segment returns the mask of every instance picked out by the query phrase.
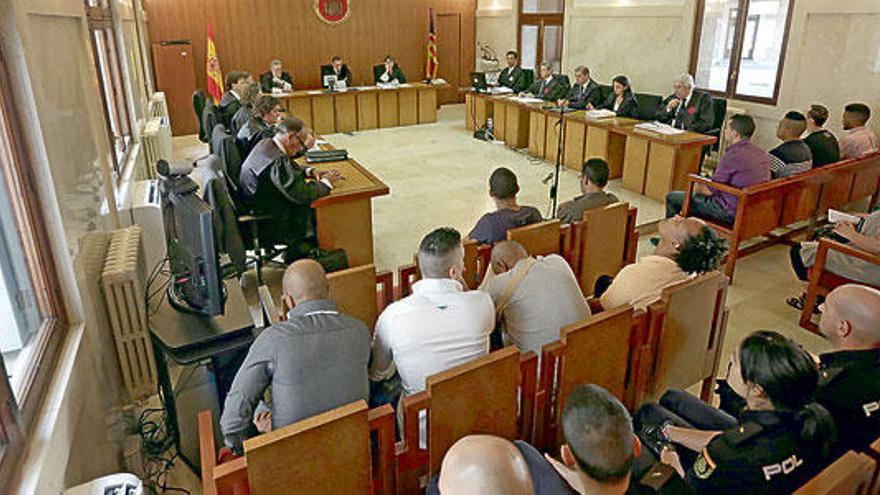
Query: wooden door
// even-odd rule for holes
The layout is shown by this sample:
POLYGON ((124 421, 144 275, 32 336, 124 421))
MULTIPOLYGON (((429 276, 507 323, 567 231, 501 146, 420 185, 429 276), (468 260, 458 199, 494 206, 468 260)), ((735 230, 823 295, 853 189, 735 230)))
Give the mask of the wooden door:
POLYGON ((160 43, 153 44, 152 50, 157 90, 165 93, 172 129, 173 135, 183 135, 196 134, 200 131, 192 103, 192 95, 196 88, 196 81, 193 50, 190 42, 176 42, 172 44, 160 43))
POLYGON ((450 85, 446 88, 438 90, 438 105, 463 102, 463 94, 458 91, 461 84, 461 13, 439 13, 436 18, 438 60, 439 62, 438 77, 444 79, 450 85))

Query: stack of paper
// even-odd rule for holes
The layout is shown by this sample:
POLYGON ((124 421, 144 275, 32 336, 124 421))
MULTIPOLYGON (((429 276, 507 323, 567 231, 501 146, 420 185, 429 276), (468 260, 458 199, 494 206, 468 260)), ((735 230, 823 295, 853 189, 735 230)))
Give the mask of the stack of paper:
POLYGON ((672 135, 683 134, 685 131, 673 127, 659 122, 645 122, 634 126, 635 128, 648 131, 654 132, 659 134, 668 135, 672 135))
POLYGON ((836 223, 840 222, 854 224, 860 224, 861 218, 857 216, 837 210, 833 209, 828 209, 828 221, 832 223, 836 223))
POLYGON ((509 98, 514 101, 526 104, 531 103, 541 103, 545 101, 541 99, 533 97, 522 97, 517 96, 509 98))
POLYGON ((502 86, 498 86, 496 87, 491 88, 491 94, 495 95, 506 94, 510 94, 514 91, 510 88, 502 86))
POLYGON ((586 113, 586 118, 591 119, 602 119, 607 118, 616 117, 616 113, 614 111, 603 109, 599 110, 588 110, 586 113))

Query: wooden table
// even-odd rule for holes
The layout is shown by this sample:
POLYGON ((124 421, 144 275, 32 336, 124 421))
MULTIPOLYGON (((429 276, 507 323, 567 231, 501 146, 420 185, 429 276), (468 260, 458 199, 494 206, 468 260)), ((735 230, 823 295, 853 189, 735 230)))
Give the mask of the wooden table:
MULTIPOLYGON (((588 119, 584 110, 564 114, 565 135, 562 145, 562 160, 565 167, 579 172, 584 161, 593 158, 603 158, 609 165, 610 178, 622 178, 623 187, 660 201, 665 200, 666 193, 672 190, 681 190, 685 187, 687 174, 698 172, 703 145, 711 145, 716 141, 715 137, 690 132, 674 135, 665 135, 635 128, 641 121, 635 119, 616 117, 601 119, 588 119)), ((469 130, 479 128, 492 118, 496 138, 513 147, 527 148, 531 155, 555 163, 559 144, 559 113, 542 108, 548 103, 521 103, 506 97, 479 93, 467 93, 466 98, 466 125, 469 130)))
MULTIPOLYGON (((355 160, 349 159, 344 161, 323 163, 312 165, 321 170, 329 170, 333 169, 341 171, 345 178, 333 188, 331 194, 315 201, 310 205, 316 210, 319 247, 326 249, 343 248, 347 253, 349 265, 353 267, 374 263, 371 198, 390 194, 390 188, 355 160)), ((332 149, 331 145, 321 145, 325 149, 332 149)))
POLYGON ((329 134, 436 122, 437 90, 446 86, 420 83, 412 83, 389 89, 381 89, 376 86, 353 88, 340 92, 329 92, 325 90, 300 90, 277 96, 286 103, 287 111, 301 119, 318 134, 329 134))

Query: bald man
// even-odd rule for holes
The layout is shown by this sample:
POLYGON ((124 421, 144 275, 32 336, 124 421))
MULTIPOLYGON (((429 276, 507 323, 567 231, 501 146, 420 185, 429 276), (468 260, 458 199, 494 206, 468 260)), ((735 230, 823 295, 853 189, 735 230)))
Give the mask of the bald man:
POLYGON ((813 158, 811 149, 801 138, 807 127, 806 117, 802 113, 795 111, 789 111, 780 121, 777 128, 777 136, 783 143, 768 152, 771 156, 770 166, 772 178, 786 177, 812 169, 813 164, 813 158))
POLYGON ((491 266, 495 276, 480 288, 489 293, 495 305, 496 319, 501 323, 506 343, 512 343, 523 352, 532 351, 540 356, 543 345, 559 339, 561 327, 583 320, 590 316, 590 311, 574 274, 567 262, 559 255, 553 254, 543 257, 531 257, 522 245, 514 241, 503 241, 495 244, 491 254, 491 266))
POLYGON ((820 309, 822 313, 819 328, 835 350, 821 355, 822 379, 817 400, 831 412, 836 421, 840 437, 838 445, 840 453, 852 449, 864 450, 874 440, 880 437, 880 290, 859 285, 849 284, 837 288, 829 294, 820 309))
POLYGON ((335 303, 329 299, 329 288, 323 268, 314 260, 300 260, 290 265, 284 273, 282 298, 288 319, 266 329, 256 338, 234 380, 226 400, 220 423, 226 445, 239 454, 256 407, 266 391, 271 387, 272 403, 269 407, 272 430, 355 401, 369 398, 368 371, 371 338, 369 330, 363 322, 340 313, 335 303))
POLYGON ((636 262, 623 268, 603 292, 597 283, 597 294, 603 309, 611 309, 627 305, 631 305, 643 309, 653 302, 659 299, 664 288, 686 281, 693 275, 715 270, 726 252, 722 242, 716 238, 712 230, 708 228, 702 220, 692 217, 675 216, 658 223, 660 240, 653 254, 643 257, 636 262))
POLYGON ((472 435, 458 440, 445 454, 442 464, 438 484, 439 492, 432 487, 427 490, 428 495, 439 493, 445 495, 531 495, 535 493, 529 467, 519 449, 511 442, 503 438, 487 435, 472 435))

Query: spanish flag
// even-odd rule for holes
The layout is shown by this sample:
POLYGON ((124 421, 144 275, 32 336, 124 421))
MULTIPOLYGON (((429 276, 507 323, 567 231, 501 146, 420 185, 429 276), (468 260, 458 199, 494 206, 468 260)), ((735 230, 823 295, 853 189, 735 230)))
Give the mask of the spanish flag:
POLYGON ((429 30, 428 34, 426 72, 425 78, 429 81, 436 79, 439 65, 438 58, 436 31, 434 22, 433 9, 429 9, 429 30))
POLYGON ((214 104, 218 104, 224 92, 222 73, 217 55, 214 39, 213 29, 209 21, 208 23, 207 54, 207 92, 213 100, 214 104))

